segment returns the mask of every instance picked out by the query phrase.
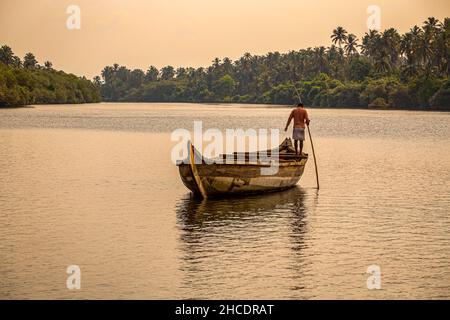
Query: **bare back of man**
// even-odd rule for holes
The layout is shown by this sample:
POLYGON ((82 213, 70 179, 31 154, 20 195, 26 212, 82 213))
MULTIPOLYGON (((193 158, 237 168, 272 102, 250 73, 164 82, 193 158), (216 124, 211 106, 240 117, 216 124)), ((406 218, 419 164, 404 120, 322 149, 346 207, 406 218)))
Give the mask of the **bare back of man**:
POLYGON ((294 120, 294 124, 293 137, 295 144, 295 150, 296 154, 302 155, 302 153, 305 137, 305 129, 307 124, 308 126, 310 121, 307 110, 304 108, 303 104, 300 103, 291 113, 288 120, 285 130, 286 132, 292 120, 294 120), (298 145, 300 141, 300 152, 298 152, 298 145))

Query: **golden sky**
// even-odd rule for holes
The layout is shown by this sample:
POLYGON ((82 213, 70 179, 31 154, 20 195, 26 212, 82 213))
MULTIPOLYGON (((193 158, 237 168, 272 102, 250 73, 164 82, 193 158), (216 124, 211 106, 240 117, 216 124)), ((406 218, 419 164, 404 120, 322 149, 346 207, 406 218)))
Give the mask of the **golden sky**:
POLYGON ((104 66, 116 62, 132 68, 146 69, 150 65, 161 67, 166 65, 181 66, 208 66, 215 57, 236 59, 246 52, 254 54, 264 54, 270 51, 286 52, 310 46, 329 45, 331 31, 339 24, 360 38, 367 30, 366 22, 368 17, 366 10, 369 5, 376 4, 381 8, 382 28, 394 27, 402 32, 432 16, 442 19, 450 16, 450 0, 210 0, 0 0, 0 45, 7 44, 21 57, 27 52, 32 51, 40 62, 51 60, 56 68, 91 78, 99 73, 104 66), (66 10, 73 3, 81 8, 81 30, 69 30, 66 26, 67 15, 66 10))

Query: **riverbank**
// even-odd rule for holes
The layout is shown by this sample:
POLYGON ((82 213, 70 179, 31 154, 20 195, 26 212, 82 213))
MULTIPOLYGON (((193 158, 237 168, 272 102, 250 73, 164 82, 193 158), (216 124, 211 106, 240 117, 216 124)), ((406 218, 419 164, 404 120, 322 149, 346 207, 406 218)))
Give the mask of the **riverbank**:
POLYGON ((442 22, 430 17, 421 27, 415 26, 408 32, 401 34, 393 28, 382 31, 371 30, 363 35, 360 40, 353 34, 341 27, 333 30, 331 37, 332 41, 331 45, 290 51, 285 53, 271 52, 264 55, 254 55, 246 53, 236 60, 215 58, 210 66, 197 68, 165 66, 160 69, 150 65, 147 70, 133 69, 116 63, 105 67, 97 78, 104 101, 127 102, 190 102, 197 103, 210 102, 233 103, 293 104, 298 102, 297 88, 305 105, 321 107, 346 107, 394 109, 450 110, 450 61, 447 54, 450 34, 450 18, 445 18, 442 22))
MULTIPOLYGON (((243 106, 251 108, 286 108, 295 107, 295 103, 290 105, 276 104, 252 103, 236 103, 214 102, 202 102, 198 103, 188 102, 148 102, 122 102, 100 101, 93 104, 101 104, 121 105, 153 105, 157 106, 162 105, 169 105, 173 104, 190 106, 189 105, 207 106, 230 107, 243 106)), ((370 107, 365 108, 361 107, 332 107, 310 106, 306 105, 305 108, 313 110, 362 110, 385 111, 415 111, 438 112, 450 112, 450 108, 425 108, 421 107, 399 108, 391 107, 387 108, 377 107, 370 107)), ((0 106, 0 109, 10 109, 33 108, 37 106, 55 106, 55 107, 68 105, 64 103, 57 104, 37 104, 18 106, 0 106)), ((79 105, 79 106, 86 105, 90 105, 93 103, 77 103, 72 106, 79 105)))
POLYGON ((80 77, 53 69, 51 62, 47 61, 41 66, 32 53, 27 53, 23 59, 23 61, 13 53, 12 49, 5 45, 0 47, 0 107, 14 107, 35 104, 56 104, 71 103, 69 104, 100 102, 101 98, 100 94, 99 87, 84 77, 80 77))

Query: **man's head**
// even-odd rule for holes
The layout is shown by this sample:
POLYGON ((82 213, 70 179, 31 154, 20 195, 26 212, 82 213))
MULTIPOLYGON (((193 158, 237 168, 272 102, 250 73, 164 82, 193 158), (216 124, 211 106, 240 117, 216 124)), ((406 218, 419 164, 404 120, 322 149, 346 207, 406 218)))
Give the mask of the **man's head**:
POLYGON ((300 103, 296 106, 299 107, 304 107, 303 103, 300 103))

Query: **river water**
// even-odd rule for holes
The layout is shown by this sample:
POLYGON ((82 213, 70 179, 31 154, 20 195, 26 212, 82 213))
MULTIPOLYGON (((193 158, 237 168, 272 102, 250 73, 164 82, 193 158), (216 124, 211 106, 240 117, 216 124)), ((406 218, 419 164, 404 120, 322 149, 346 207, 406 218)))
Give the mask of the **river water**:
POLYGON ((200 201, 192 198, 180 180, 170 155, 174 144, 169 137, 176 128, 192 129, 194 120, 202 120, 204 128, 283 128, 290 109, 285 107, 177 104, 105 104, 63 105, 0 110, 0 299, 32 298, 45 299, 167 299, 174 298, 298 299, 343 298, 372 299, 450 298, 450 113, 394 111, 310 109, 311 125, 319 166, 321 191, 315 189, 314 165, 311 159, 297 188, 284 192, 244 198, 200 201), (68 290, 66 268, 75 264, 81 269, 81 290, 68 290), (368 290, 368 266, 380 267, 381 290, 368 290))

